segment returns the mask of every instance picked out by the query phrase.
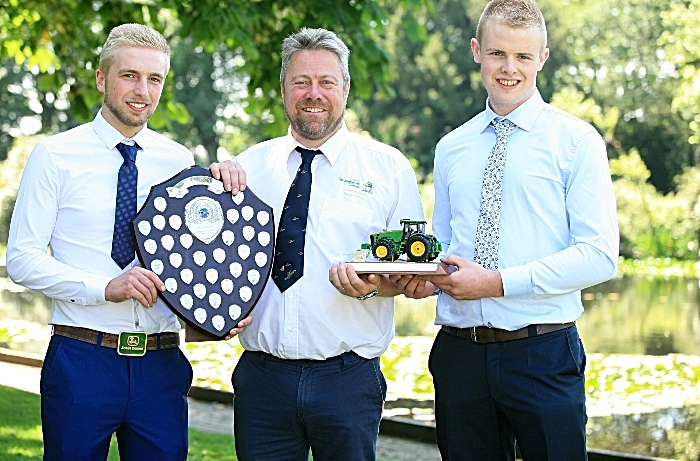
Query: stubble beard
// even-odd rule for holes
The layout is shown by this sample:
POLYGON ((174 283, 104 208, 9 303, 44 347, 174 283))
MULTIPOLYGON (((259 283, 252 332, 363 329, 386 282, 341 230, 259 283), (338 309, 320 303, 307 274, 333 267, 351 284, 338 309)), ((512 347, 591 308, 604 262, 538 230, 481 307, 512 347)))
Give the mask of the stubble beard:
POLYGON ((150 109, 153 106, 149 106, 149 110, 140 115, 136 115, 128 113, 127 110, 113 102, 108 92, 105 92, 105 96, 103 104, 107 107, 116 119, 125 126, 134 127, 140 127, 145 126, 152 116, 154 112, 154 109, 150 109))
POLYGON ((344 108, 340 115, 337 119, 333 120, 329 117, 315 129, 313 128, 312 123, 310 123, 300 117, 292 117, 290 113, 286 110, 287 117, 294 132, 295 132, 303 138, 310 140, 319 140, 334 132, 342 123, 344 116, 345 109, 344 108))

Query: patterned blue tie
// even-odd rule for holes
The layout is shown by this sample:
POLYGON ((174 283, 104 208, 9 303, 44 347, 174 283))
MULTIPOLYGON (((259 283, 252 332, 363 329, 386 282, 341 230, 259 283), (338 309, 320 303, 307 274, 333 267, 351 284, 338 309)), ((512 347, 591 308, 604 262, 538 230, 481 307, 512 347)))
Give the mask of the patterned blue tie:
POLYGON ((508 138, 515 125, 506 119, 498 121, 492 120, 491 124, 495 129, 497 136, 497 141, 490 153, 485 170, 481 194, 481 204, 475 243, 474 261, 487 269, 494 270, 498 269, 498 254, 503 172, 506 160, 506 147, 508 138))
POLYGON ((131 146, 120 142, 117 147, 124 160, 119 170, 116 201, 115 218, 111 255, 113 260, 123 269, 134 259, 135 252, 129 224, 136 214, 137 202, 137 192, 138 172, 135 162, 138 145, 131 146))
POLYGON ((322 152, 296 147, 302 156, 302 161, 289 190, 281 216, 276 243, 276 250, 272 272, 272 278, 282 293, 302 277, 304 268, 304 251, 308 213, 312 179, 311 168, 311 163, 315 155, 322 152))

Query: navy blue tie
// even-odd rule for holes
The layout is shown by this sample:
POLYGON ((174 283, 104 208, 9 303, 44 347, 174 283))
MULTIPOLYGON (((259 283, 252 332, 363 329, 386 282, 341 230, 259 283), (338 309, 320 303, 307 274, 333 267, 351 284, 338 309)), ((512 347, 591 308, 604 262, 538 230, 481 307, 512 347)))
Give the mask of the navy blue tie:
POLYGON ((304 268, 304 251, 308 213, 312 179, 311 168, 311 163, 315 155, 322 152, 297 147, 296 150, 301 153, 302 161, 294 180, 289 190, 281 216, 276 243, 276 250, 272 272, 272 278, 282 293, 302 277, 304 268))
POLYGON ((121 143, 116 146, 124 160, 118 172, 118 180, 115 215, 115 219, 111 255, 113 260, 123 269, 134 259, 135 250, 129 224, 136 214, 137 202, 137 192, 138 172, 135 162, 138 145, 129 145, 121 143))

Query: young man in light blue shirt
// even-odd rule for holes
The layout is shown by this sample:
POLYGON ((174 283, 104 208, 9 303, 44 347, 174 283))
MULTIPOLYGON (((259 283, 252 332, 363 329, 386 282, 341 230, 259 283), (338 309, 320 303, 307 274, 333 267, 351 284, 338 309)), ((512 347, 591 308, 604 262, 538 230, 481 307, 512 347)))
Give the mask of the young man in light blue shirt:
POLYGON ((432 349, 429 366, 435 382, 435 404, 438 444, 444 460, 514 460, 516 439, 524 460, 586 460, 585 429, 586 420, 584 380, 585 353, 574 322, 584 312, 579 291, 615 276, 619 245, 615 202, 604 141, 592 126, 544 102, 536 87, 536 77, 549 56, 544 18, 532 0, 493 0, 486 6, 471 44, 475 61, 481 64, 481 77, 489 95, 485 110, 446 136, 437 144, 434 171, 436 197, 432 228, 448 256, 441 260, 454 268, 450 275, 441 277, 402 278, 408 297, 424 297, 439 289, 436 324, 443 325, 432 349))

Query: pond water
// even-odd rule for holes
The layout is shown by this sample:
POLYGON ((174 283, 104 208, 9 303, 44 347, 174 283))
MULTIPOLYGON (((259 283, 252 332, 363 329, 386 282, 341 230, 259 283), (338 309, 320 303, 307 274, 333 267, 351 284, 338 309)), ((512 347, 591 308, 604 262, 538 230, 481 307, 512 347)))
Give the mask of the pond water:
MULTIPOLYGON (((700 356, 700 293, 698 280, 677 278, 669 280, 625 277, 612 280, 583 291, 584 312, 576 324, 587 352, 654 355, 677 353, 700 356)), ((435 313, 435 299, 417 301, 400 298, 397 303, 396 316, 396 331, 398 336, 434 336, 438 328, 433 324, 435 313)))
MULTIPOLYGON (((700 356, 700 293, 698 280, 677 278, 667 279, 625 278, 616 279, 583 291, 585 312, 577 323, 586 351, 590 353, 661 355, 675 353, 700 356)), ((700 406, 687 405, 682 408, 665 408, 655 412, 629 415, 616 415, 590 418, 587 428, 589 447, 689 461, 700 461, 700 406)), ((45 326, 50 317, 50 301, 41 294, 23 289, 0 276, 0 319, 25 319, 45 326)), ((421 336, 434 337, 438 329, 434 324, 435 299, 417 301, 398 298, 396 312, 396 330, 398 336, 421 336)), ((41 354, 45 351, 46 343, 41 341, 31 341, 21 345, 13 344, 14 348, 41 354)), ((430 420, 432 416, 427 408, 420 418, 430 420)))
MULTIPOLYGON (((666 280, 656 278, 626 277, 612 280, 585 290, 582 295, 585 311, 576 324, 588 353, 607 353, 661 355, 676 353, 700 356, 700 281, 693 279, 674 278, 666 280)), ((50 301, 40 293, 24 289, 13 284, 6 278, 0 277, 0 319, 24 319, 46 325, 50 318, 50 301)), ((417 301, 398 297, 396 311, 396 336, 425 336, 434 337, 439 328, 433 324, 435 313, 435 298, 417 301)))

